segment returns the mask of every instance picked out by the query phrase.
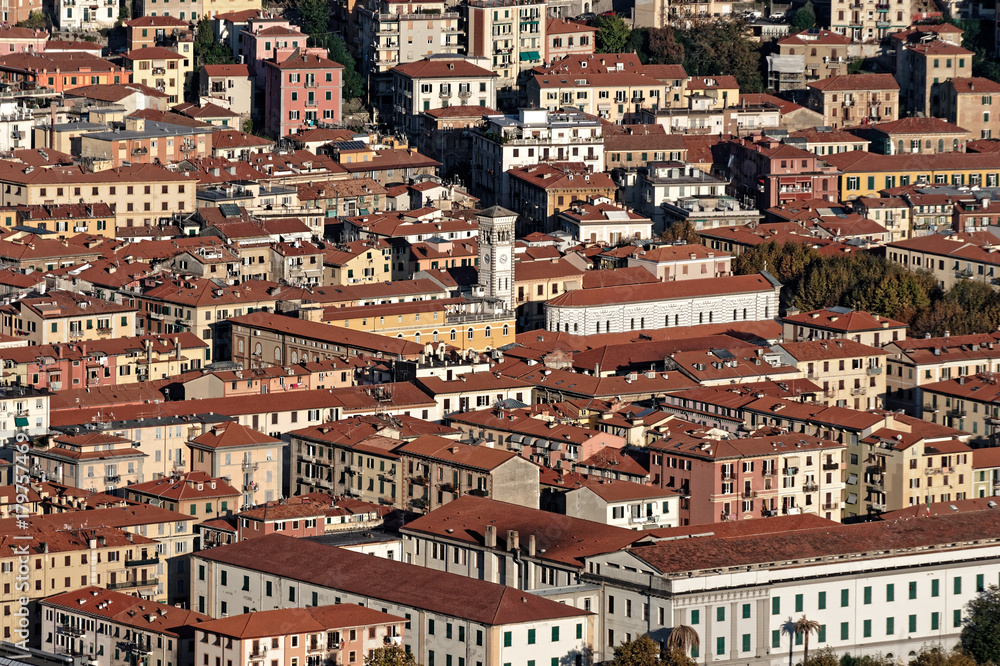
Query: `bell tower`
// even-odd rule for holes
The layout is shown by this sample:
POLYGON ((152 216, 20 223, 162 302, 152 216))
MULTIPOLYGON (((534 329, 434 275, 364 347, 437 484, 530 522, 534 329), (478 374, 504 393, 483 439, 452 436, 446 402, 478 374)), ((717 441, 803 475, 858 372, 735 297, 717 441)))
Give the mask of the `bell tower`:
POLYGON ((479 285, 483 288, 486 298, 502 301, 504 309, 513 310, 514 255, 515 225, 517 214, 499 206, 494 206, 477 213, 479 232, 478 236, 479 250, 479 285))

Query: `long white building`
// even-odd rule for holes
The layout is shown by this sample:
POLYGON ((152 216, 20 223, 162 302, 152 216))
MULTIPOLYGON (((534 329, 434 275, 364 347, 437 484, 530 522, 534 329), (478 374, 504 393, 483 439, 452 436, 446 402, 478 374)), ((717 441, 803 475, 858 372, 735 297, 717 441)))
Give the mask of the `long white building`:
POLYGON ((828 647, 855 655, 880 653, 906 661, 927 642, 939 642, 948 650, 958 642, 967 603, 982 590, 1000 580, 1000 509, 840 526, 809 515, 766 520, 783 531, 771 532, 755 521, 686 528, 691 538, 666 530, 661 542, 588 558, 584 582, 601 583, 605 649, 645 633, 664 642, 672 626, 689 625, 700 637, 699 663, 783 666, 788 663, 790 648, 800 661, 803 647, 787 630, 789 622, 804 615, 819 623, 819 632, 810 639, 811 650, 828 647))
POLYGON ((583 335, 657 329, 704 324, 770 320, 778 315, 780 284, 767 271, 756 275, 719 277, 683 281, 586 289, 568 291, 545 303, 546 329, 583 335))

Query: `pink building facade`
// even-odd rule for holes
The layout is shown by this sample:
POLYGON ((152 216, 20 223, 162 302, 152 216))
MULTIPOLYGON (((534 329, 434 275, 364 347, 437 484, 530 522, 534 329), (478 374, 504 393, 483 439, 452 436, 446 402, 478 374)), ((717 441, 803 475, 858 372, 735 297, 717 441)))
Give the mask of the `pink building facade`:
POLYGON ((271 137, 277 139, 314 127, 319 123, 340 124, 342 116, 342 66, 315 51, 323 49, 306 49, 296 51, 282 60, 280 51, 275 59, 264 62, 267 72, 265 94, 265 131, 271 137))

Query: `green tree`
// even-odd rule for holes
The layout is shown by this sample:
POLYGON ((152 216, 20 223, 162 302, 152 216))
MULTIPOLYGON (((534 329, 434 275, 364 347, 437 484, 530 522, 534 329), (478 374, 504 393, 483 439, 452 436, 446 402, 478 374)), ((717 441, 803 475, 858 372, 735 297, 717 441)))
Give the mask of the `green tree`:
POLYGON ((631 641, 623 642, 614 648, 614 657, 611 662, 611 666, 661 666, 660 653, 660 646, 646 634, 631 641))
POLYGON ((417 666, 415 659, 412 653, 406 651, 401 645, 390 644, 375 649, 370 656, 364 658, 364 666, 417 666))
POLYGON ((976 661, 958 650, 946 651, 940 643, 924 644, 919 652, 909 661, 908 666, 976 666, 976 661))
POLYGON ((197 25, 195 30, 194 51, 196 59, 201 65, 230 64, 235 62, 232 54, 226 45, 216 40, 210 21, 203 18, 197 25))
POLYGON ((666 642, 668 649, 675 649, 679 650, 685 655, 689 653, 692 648, 700 648, 700 638, 698 633, 693 627, 686 625, 679 625, 672 628, 666 642))
POLYGON ((596 51, 600 53, 621 53, 625 51, 630 37, 630 30, 624 21, 616 16, 611 17, 599 16, 594 22, 594 26, 598 28, 595 38, 596 51))
POLYGON ((648 43, 646 47, 650 62, 657 64, 681 64, 684 60, 684 46, 676 40, 673 28, 669 27, 662 28, 652 28, 648 30, 648 43))
POLYGON ((682 650, 678 648, 669 648, 661 655, 661 663, 665 666, 697 666, 695 661, 682 650))
POLYGON ((791 26, 798 31, 807 30, 813 27, 816 22, 816 15, 815 8, 811 0, 808 0, 804 5, 797 10, 791 22, 791 26))
POLYGON ((696 231, 690 221, 685 220, 681 222, 676 222, 661 234, 661 240, 666 242, 683 241, 688 244, 701 244, 701 237, 696 231))
POLYGON ((314 35, 309 38, 308 42, 310 46, 326 48, 329 59, 342 65, 343 96, 345 100, 360 98, 364 93, 364 80, 357 70, 357 63, 348 50, 343 40, 335 34, 330 33, 323 35, 314 35))
POLYGON ((978 663, 983 664, 991 663, 995 664, 1000 663, 1000 590, 997 586, 991 585, 967 603, 964 624, 960 638, 960 644, 963 651, 978 663))
POLYGON ((840 666, 841 662, 840 657, 833 648, 829 646, 814 652, 809 658, 802 661, 802 666, 840 666))
POLYGON ((808 661, 809 653, 809 642, 811 634, 815 633, 819 631, 820 625, 818 621, 809 619, 803 614, 799 619, 794 621, 793 626, 794 634, 804 636, 804 651, 803 662, 808 661))
POLYGON ((329 27, 331 15, 330 3, 325 0, 297 0, 296 7, 299 13, 299 25, 304 33, 315 36, 325 34, 329 31, 329 27))
POLYGON ((31 11, 27 19, 17 23, 15 27, 22 27, 37 30, 48 30, 51 25, 48 15, 41 11, 31 11))
POLYGON ((747 22, 742 19, 731 19, 716 23, 709 31, 700 26, 676 33, 684 47, 684 64, 688 75, 709 76, 731 75, 735 77, 743 93, 755 93, 764 91, 763 64, 761 45, 751 39, 747 22))

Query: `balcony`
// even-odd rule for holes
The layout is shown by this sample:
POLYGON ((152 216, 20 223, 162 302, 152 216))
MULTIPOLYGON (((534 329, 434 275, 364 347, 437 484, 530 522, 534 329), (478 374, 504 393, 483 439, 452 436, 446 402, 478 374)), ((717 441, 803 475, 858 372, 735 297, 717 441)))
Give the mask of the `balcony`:
POLYGON ((443 482, 437 485, 440 491, 450 493, 457 493, 459 489, 457 485, 451 482, 443 482))
POLYGON ((82 628, 68 623, 60 623, 58 627, 60 633, 67 636, 76 637, 80 637, 84 635, 86 631, 82 628))
POLYGON ((470 90, 459 90, 458 95, 459 98, 465 100, 469 99, 472 95, 472 91, 470 90))
POLYGON ((105 483, 111 484, 115 484, 121 482, 121 477, 119 473, 114 475, 105 475, 105 483))
POLYGON ((850 393, 855 396, 859 396, 866 395, 867 391, 867 387, 863 386, 855 387, 851 389, 850 393))
POLYGON ((782 472, 787 476, 793 476, 799 473, 799 467, 785 467, 782 472))
POLYGON ((721 478, 723 482, 734 482, 736 478, 734 471, 730 470, 722 470, 721 474, 721 478))
POLYGON ((883 502, 869 502, 869 510, 873 511, 884 512, 886 509, 886 504, 883 502))
POLYGON ((255 462, 247 461, 243 461, 241 464, 241 469, 244 473, 257 471, 259 464, 255 462))
POLYGON ((870 376, 874 376, 882 374, 883 370, 882 366, 872 366, 866 369, 866 374, 870 376))
POLYGON ((252 648, 249 655, 249 659, 266 659, 268 651, 267 647, 261 646, 255 647, 257 648, 252 648))
POLYGON ((774 468, 764 468, 762 474, 764 478, 773 477, 777 476, 777 470, 774 468))
POLYGON ((128 580, 111 583, 107 583, 106 587, 110 590, 114 590, 134 588, 156 586, 160 583, 157 577, 140 580, 128 580))
POLYGON ((423 476, 414 476, 410 478, 410 484, 418 486, 428 486, 428 479, 423 476))
POLYGON ((866 487, 867 492, 880 494, 884 492, 885 485, 881 482, 869 482, 866 487))
POLYGON ((888 28, 891 26, 891 22, 887 20, 877 20, 876 23, 876 27, 879 28, 888 28))
POLYGON ((147 566, 156 565, 160 562, 158 554, 153 556, 139 559, 125 559, 125 567, 147 566))
POLYGON ((821 505, 823 510, 831 511, 838 510, 840 507, 839 503, 835 502, 828 502, 821 505))
POLYGON ((763 509, 761 514, 765 517, 774 517, 778 515, 778 509, 763 509))
POLYGON ((444 88, 439 91, 439 97, 444 98, 446 99, 451 97, 451 89, 449 88, 444 88))
POLYGON ((821 467, 825 471, 833 471, 841 469, 840 463, 826 463, 821 467))
POLYGON ((166 74, 166 69, 161 67, 156 67, 152 68, 152 75, 157 76, 162 76, 166 74))
POLYGON ((947 415, 954 418, 963 418, 967 415, 967 411, 961 407, 955 407, 947 411, 947 415))
POLYGON ((802 486, 802 491, 808 493, 815 492, 819 489, 817 484, 813 482, 808 482, 802 486))

